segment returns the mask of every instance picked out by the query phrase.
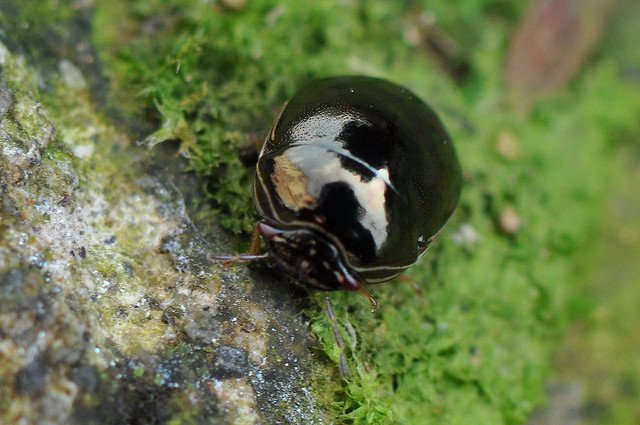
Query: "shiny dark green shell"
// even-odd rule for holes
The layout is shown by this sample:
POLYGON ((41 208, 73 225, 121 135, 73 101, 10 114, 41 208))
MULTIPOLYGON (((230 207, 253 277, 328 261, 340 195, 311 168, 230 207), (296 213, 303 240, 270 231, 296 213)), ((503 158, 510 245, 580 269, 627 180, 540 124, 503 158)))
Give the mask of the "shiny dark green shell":
MULTIPOLYGON (((255 202, 259 213, 267 224, 286 230, 299 229, 317 235, 319 239, 335 247, 346 269, 365 282, 378 282, 392 278, 414 263, 423 253, 454 211, 460 195, 462 180, 460 166, 451 140, 437 116, 422 100, 405 88, 381 79, 365 77, 338 77, 320 80, 303 88, 286 105, 266 141, 258 159, 255 186, 255 202)), ((315 258, 313 248, 296 246, 285 261, 290 273, 300 264, 321 267, 322 257, 315 258)), ((322 282, 321 289, 339 289, 336 285, 322 282)), ((271 249, 276 257, 283 250, 271 249)))

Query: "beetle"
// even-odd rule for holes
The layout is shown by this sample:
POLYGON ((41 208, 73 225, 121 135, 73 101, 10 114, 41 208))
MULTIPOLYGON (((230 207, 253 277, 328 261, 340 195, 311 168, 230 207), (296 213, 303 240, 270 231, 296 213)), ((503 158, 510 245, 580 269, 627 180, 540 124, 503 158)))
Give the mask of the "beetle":
POLYGON ((306 286, 327 291, 339 290, 360 291, 376 304, 364 285, 389 280, 399 275, 421 257, 454 211, 460 196, 462 179, 460 166, 451 139, 434 111, 408 89, 382 79, 362 76, 347 76, 322 79, 303 87, 284 107, 265 141, 257 161, 254 183, 254 203, 261 218, 256 226, 248 254, 233 256, 215 256, 219 260, 252 260, 269 257, 285 272, 306 286), (261 238, 268 249, 259 255, 261 238))

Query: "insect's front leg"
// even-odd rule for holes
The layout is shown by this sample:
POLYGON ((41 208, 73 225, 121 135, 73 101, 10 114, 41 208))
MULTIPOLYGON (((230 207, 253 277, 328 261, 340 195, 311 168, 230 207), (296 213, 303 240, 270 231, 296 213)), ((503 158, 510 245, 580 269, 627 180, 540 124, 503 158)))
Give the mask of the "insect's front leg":
POLYGON ((214 262, 221 262, 224 264, 231 264, 241 262, 255 261, 268 258, 269 254, 267 252, 263 253, 260 253, 261 241, 261 237, 258 230, 258 224, 261 222, 257 222, 255 226, 250 240, 249 249, 246 254, 216 254, 209 256, 209 259, 214 262))

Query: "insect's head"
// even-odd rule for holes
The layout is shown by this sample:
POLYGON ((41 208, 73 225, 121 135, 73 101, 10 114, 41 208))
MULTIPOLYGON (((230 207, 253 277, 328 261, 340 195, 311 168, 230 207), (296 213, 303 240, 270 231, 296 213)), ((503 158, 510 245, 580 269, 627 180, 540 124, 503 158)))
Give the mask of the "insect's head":
POLYGON ((304 226, 280 227, 263 221, 258 224, 258 231, 262 237, 269 251, 270 257, 275 261, 290 275, 298 281, 308 286, 322 290, 344 290, 357 291, 362 288, 362 284, 354 272, 349 269, 335 245, 316 230, 304 226))

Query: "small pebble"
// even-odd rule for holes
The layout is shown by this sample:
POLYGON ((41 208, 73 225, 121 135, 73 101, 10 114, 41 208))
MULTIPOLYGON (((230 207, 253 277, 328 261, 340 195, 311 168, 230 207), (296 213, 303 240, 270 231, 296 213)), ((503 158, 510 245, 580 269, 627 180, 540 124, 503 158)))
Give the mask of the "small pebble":
POLYGON ((39 360, 35 360, 16 373, 15 380, 15 390, 18 394, 29 395, 34 395, 39 393, 44 390, 46 383, 46 370, 39 360))
POLYGON ((452 235, 452 239, 455 244, 463 248, 468 249, 473 249, 478 243, 480 238, 477 232, 473 226, 467 223, 463 223, 452 235))
POLYGON ((241 328, 243 332, 248 333, 254 332, 256 329, 256 325, 250 322, 248 322, 243 324, 242 328, 241 328))
POLYGON ((505 159, 512 161, 516 160, 520 158, 522 154, 522 149, 520 143, 515 135, 509 130, 504 129, 499 132, 497 139, 496 150, 499 155, 505 159))
POLYGON ((226 346, 220 346, 216 353, 215 364, 219 376, 232 377, 237 377, 246 375, 248 368, 248 356, 245 351, 237 348, 226 346))
POLYGON ((512 235, 516 233, 520 228, 522 223, 520 218, 517 212, 514 207, 509 205, 504 208, 501 212, 499 218, 499 226, 501 231, 508 235, 512 235))
POLYGON ((81 72, 74 64, 67 60, 61 60, 58 65, 60 73, 62 77, 64 84, 68 87, 74 89, 82 89, 86 88, 87 84, 81 72))

